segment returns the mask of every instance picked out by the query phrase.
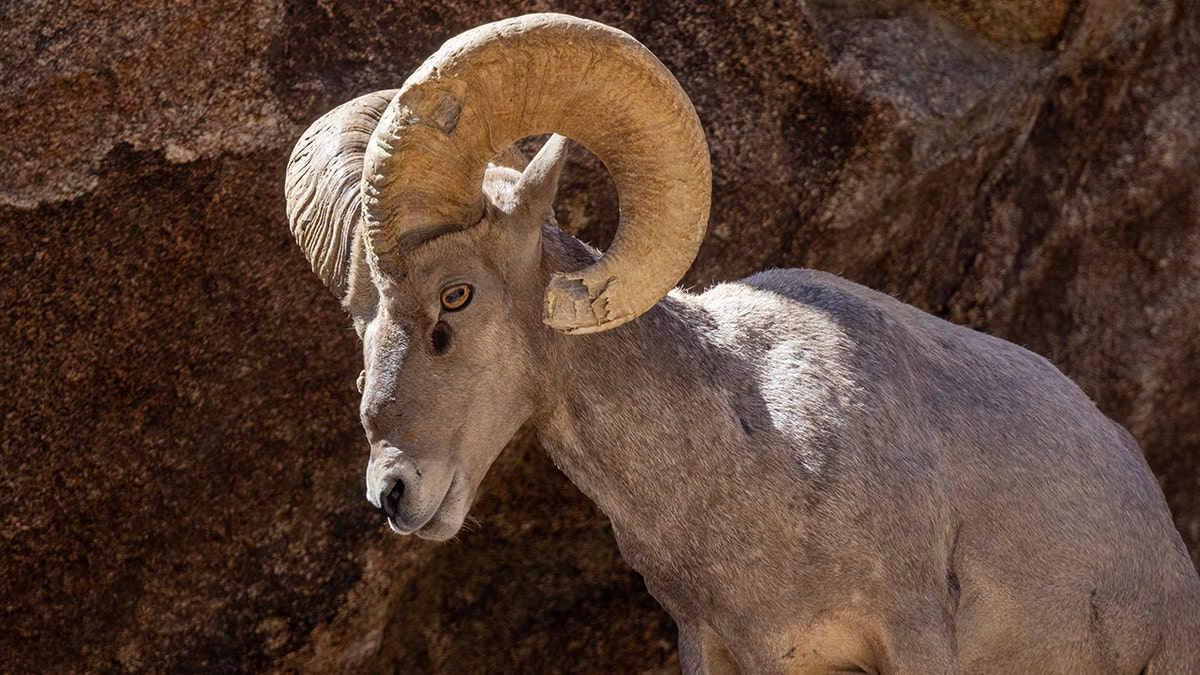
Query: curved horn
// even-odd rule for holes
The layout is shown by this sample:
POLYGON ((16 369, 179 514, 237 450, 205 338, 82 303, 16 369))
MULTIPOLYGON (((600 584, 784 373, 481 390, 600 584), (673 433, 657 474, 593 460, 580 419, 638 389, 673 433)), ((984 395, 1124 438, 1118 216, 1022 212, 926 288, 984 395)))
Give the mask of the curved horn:
POLYGON ((711 193, 711 175, 705 136, 691 103, 674 77, 644 46, 625 33, 599 23, 556 14, 534 14, 480 26, 449 41, 411 76, 384 114, 367 150, 362 184, 366 241, 376 269, 395 268, 407 247, 444 231, 472 226, 483 214, 481 185, 487 161, 524 136, 555 132, 581 142, 600 158, 614 177, 621 205, 620 224, 609 251, 594 264, 578 272, 554 275, 546 292, 544 322, 571 334, 597 332, 628 322, 651 307, 683 276, 696 254, 705 232, 711 193))
POLYGON ((345 297, 348 274, 348 264, 353 232, 359 221, 361 206, 360 187, 364 154, 371 136, 383 112, 398 90, 393 89, 367 94, 337 107, 314 122, 297 141, 288 164, 285 183, 287 210, 291 232, 304 252, 313 270, 340 301, 345 297))

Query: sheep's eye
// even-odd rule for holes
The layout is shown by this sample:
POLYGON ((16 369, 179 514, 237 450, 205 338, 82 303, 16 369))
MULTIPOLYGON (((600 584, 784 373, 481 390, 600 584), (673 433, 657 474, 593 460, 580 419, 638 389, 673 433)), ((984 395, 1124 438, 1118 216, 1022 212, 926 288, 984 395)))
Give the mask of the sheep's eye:
POLYGON ((466 284, 456 284, 443 290, 441 294, 441 303, 443 308, 448 311, 456 311, 461 309, 468 305, 471 297, 471 287, 466 284))

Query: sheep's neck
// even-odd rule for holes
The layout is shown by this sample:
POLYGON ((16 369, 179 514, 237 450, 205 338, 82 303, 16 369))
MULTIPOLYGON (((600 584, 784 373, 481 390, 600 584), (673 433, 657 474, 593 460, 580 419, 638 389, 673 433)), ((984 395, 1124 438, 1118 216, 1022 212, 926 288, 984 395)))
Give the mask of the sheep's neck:
POLYGON ((555 336, 556 375, 545 387, 541 413, 533 420, 544 446, 564 473, 610 517, 625 557, 649 579, 693 577, 694 588, 726 564, 712 557, 734 550, 743 556, 768 555, 761 535, 761 517, 747 519, 752 511, 763 509, 765 476, 772 473, 761 458, 745 452, 745 430, 730 404, 730 393, 718 383, 729 375, 730 362, 704 341, 705 318, 685 300, 668 300, 628 325, 591 336, 555 336))

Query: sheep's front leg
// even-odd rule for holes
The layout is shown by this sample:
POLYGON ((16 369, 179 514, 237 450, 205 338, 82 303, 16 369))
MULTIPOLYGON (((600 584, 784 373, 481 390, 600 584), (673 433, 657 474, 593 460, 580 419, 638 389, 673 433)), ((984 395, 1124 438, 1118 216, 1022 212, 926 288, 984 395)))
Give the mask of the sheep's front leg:
POLYGON ((677 620, 679 636, 679 656, 683 675, 740 675, 740 671, 735 663, 729 650, 713 630, 702 622, 686 620, 677 620))

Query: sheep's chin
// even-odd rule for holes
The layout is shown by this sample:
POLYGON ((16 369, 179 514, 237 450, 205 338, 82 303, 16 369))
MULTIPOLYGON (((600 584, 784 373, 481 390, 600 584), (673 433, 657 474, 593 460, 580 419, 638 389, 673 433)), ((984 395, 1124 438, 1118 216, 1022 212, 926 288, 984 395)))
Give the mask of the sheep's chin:
MULTIPOLYGON (((461 480, 457 474, 452 481, 441 504, 428 522, 412 533, 421 538, 436 541, 445 541, 454 537, 461 529, 463 525, 472 500, 461 480)), ((394 531, 400 532, 392 526, 394 531)))
POLYGON ((465 519, 461 516, 453 519, 444 519, 436 517, 423 527, 414 533, 417 536, 424 539, 435 541, 445 541, 454 537, 462 527, 465 519))

